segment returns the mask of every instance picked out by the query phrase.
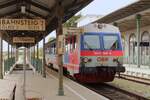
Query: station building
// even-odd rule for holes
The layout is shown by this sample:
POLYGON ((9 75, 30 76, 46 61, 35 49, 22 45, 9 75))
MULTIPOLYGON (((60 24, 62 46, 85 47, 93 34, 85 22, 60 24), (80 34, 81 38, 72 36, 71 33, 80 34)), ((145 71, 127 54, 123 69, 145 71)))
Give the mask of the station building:
MULTIPOLYGON (((124 64, 133 66, 138 67, 150 68, 150 5, 150 1, 148 0, 142 0, 138 1, 125 7, 118 10, 100 18, 94 22, 103 23, 113 24, 117 26, 118 26, 121 32, 123 45, 124 53, 124 64)), ((82 21, 78 23, 80 24, 81 23, 85 21, 84 20, 80 20, 82 21)), ((89 20, 91 19, 87 19, 85 20, 89 20)), ((79 26, 81 25, 77 25, 79 26)))

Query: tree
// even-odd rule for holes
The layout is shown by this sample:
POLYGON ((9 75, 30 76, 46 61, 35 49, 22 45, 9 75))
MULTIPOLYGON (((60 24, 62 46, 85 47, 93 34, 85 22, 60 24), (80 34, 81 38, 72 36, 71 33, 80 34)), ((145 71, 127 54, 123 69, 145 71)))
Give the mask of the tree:
POLYGON ((80 18, 81 18, 81 14, 80 14, 76 16, 74 16, 72 17, 63 24, 63 27, 76 27, 77 25, 76 21, 80 18))
POLYGON ((49 37, 48 42, 56 38, 54 37, 49 37))

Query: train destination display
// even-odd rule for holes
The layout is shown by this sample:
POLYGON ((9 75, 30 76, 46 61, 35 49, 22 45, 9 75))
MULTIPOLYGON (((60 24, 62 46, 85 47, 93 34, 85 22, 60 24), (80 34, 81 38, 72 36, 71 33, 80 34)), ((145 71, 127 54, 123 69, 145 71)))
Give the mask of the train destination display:
POLYGON ((0 19, 0 30, 21 30, 36 31, 45 31, 45 20, 43 19, 0 19))

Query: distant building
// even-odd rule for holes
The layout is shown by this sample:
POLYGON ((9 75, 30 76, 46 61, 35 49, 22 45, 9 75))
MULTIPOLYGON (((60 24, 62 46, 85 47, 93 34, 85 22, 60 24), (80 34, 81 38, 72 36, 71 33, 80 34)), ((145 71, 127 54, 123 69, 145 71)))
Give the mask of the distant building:
POLYGON ((88 24, 97 20, 103 16, 100 15, 87 15, 82 17, 76 21, 77 23, 77 27, 80 27, 88 24))
POLYGON ((131 64, 136 65, 139 67, 142 65, 148 66, 150 69, 150 0, 140 0, 136 2, 118 10, 107 15, 101 18, 94 22, 103 23, 113 24, 117 26, 118 26, 122 34, 123 45, 124 49, 124 63, 127 64, 131 64))

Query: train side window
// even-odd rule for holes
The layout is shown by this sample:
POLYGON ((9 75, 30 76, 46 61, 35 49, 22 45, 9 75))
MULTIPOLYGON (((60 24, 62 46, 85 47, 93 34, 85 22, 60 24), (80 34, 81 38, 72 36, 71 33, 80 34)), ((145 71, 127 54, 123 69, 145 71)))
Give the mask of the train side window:
POLYGON ((76 49, 77 45, 76 41, 77 42, 76 40, 76 36, 74 36, 73 39, 73 49, 76 49))
POLYGON ((56 44, 54 44, 54 54, 56 54, 56 44))
POLYGON ((50 54, 53 53, 53 47, 51 45, 50 48, 49 52, 50 54))
POLYGON ((73 49, 73 40, 71 36, 70 38, 70 51, 74 50, 73 49))
POLYGON ((54 54, 54 45, 52 45, 52 54, 54 54))
POLYGON ((68 52, 68 39, 66 39, 65 42, 65 52, 68 52))

